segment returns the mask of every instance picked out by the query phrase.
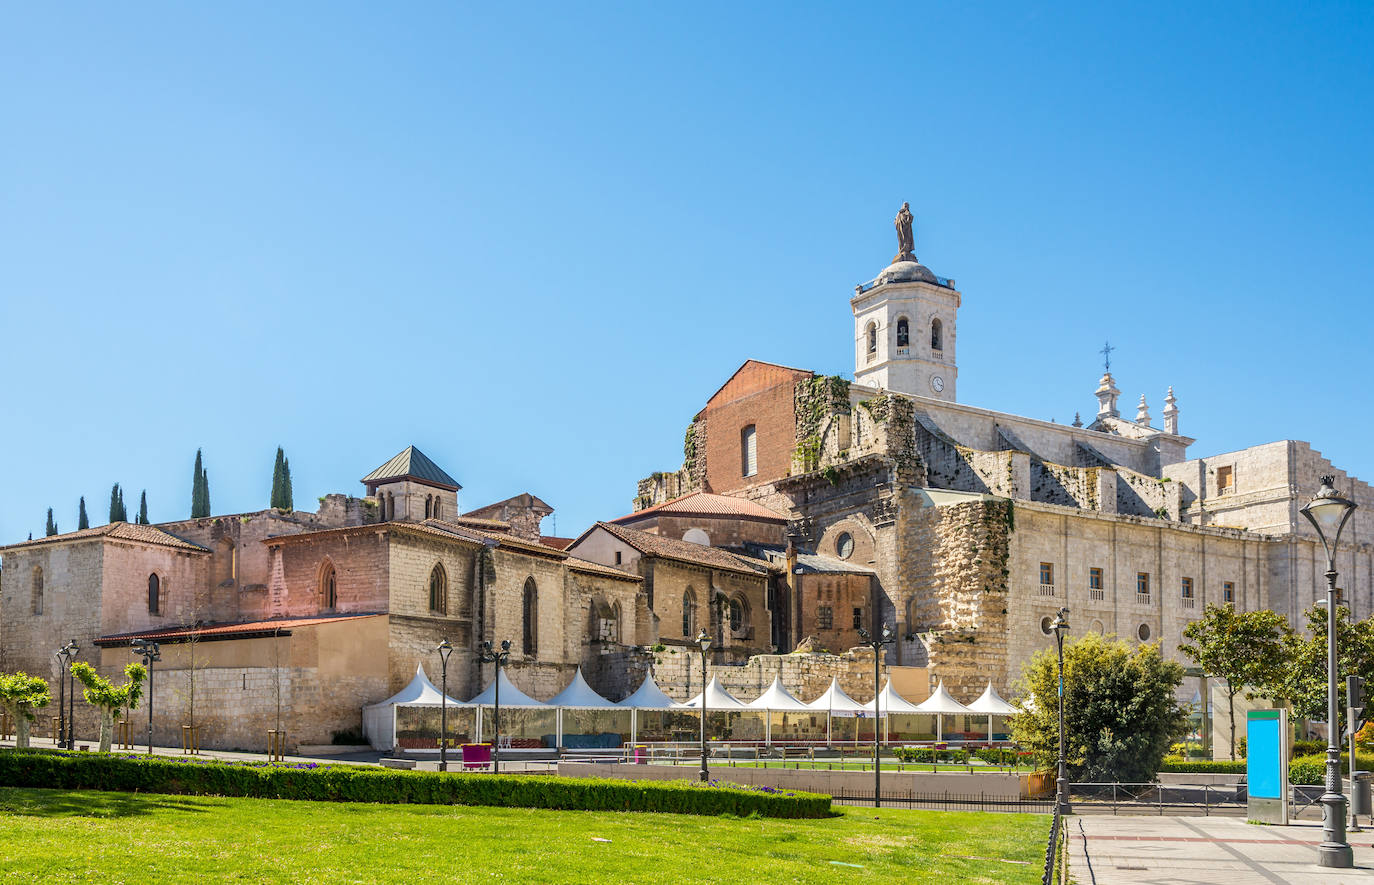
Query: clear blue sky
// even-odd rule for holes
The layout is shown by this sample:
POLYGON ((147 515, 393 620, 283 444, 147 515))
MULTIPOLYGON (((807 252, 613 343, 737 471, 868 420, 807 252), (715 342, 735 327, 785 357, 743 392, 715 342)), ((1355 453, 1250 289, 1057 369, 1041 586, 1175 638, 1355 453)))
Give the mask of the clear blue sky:
POLYGON ((50 505, 64 531, 75 527, 78 496, 103 523, 112 482, 123 483, 131 507, 146 487, 154 522, 188 516, 193 453, 203 446, 216 513, 265 508, 276 446, 287 448, 299 507, 330 491, 362 492, 356 480, 411 442, 464 483, 464 509, 530 490, 556 506, 559 535, 628 511, 637 477, 680 466, 683 428, 711 392, 749 356, 836 374, 853 370, 849 295, 896 251, 891 218, 904 199, 917 215, 917 255, 961 287, 959 399, 972 404, 1061 422, 1092 412, 1104 338, 1127 408, 1144 392, 1158 420, 1166 385, 1174 384, 1195 457, 1283 438, 1307 439, 1340 465, 1372 481, 1370 253, 1374 227, 1374 13, 1368 3, 1106 4, 905 4, 878 7, 716 4, 531 5, 377 4, 9 4, 0 34, 0 383, 1 543, 40 534, 50 505))

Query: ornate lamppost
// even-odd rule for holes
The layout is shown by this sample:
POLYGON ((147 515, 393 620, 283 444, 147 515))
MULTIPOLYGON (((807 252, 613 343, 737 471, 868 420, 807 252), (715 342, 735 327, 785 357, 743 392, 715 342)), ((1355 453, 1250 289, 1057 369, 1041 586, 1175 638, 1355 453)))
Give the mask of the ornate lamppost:
POLYGON ((453 649, 448 639, 444 637, 436 649, 441 659, 441 722, 439 771, 447 771, 447 759, 446 755, 447 739, 447 727, 446 712, 447 693, 446 686, 447 664, 453 649))
POLYGON ((696 641, 700 649, 702 664, 702 682, 700 731, 701 753, 701 765, 698 777, 703 784, 709 782, 708 750, 706 725, 707 717, 707 654, 712 642, 704 629, 699 632, 696 641))
POLYGON ((859 628, 858 632, 863 644, 874 651, 874 720, 875 724, 874 739, 874 807, 880 807, 880 793, 881 771, 880 757, 881 739, 880 725, 881 719, 879 707, 880 691, 880 665, 883 646, 895 643, 895 638, 891 626, 884 622, 879 636, 873 638, 864 628, 859 628))
POLYGON ((1069 800, 1065 746, 1064 719, 1064 698, 1065 694, 1063 645, 1065 636, 1070 628, 1066 616, 1069 612, 1069 608, 1061 607, 1051 625, 1051 629, 1055 637, 1058 656, 1058 761, 1056 787, 1056 803, 1060 814, 1072 813, 1069 800))
MULTIPOLYGON (((68 716, 66 696, 66 688, 71 677, 70 668, 78 650, 75 640, 71 639, 68 644, 59 649, 55 653, 60 662, 59 681, 59 723, 56 737, 56 747, 72 749, 73 740, 69 738, 69 733, 70 720, 68 716)), ((74 695, 74 685, 71 693, 74 695)))
POLYGON ((508 640, 502 640, 499 651, 494 649, 491 641, 482 641, 477 658, 478 663, 495 663, 494 700, 494 733, 492 749, 493 774, 499 774, 499 748, 500 726, 499 686, 502 666, 507 663, 510 653, 512 643, 508 640))
POLYGON ((134 655, 142 655, 148 678, 148 754, 152 756, 153 750, 153 662, 160 660, 160 648, 158 642, 141 639, 135 639, 132 643, 134 655))
POLYGON ((1336 611, 1336 579, 1335 556, 1341 533, 1357 506, 1354 502, 1340 495, 1334 488, 1334 476, 1322 476, 1320 489, 1309 503, 1299 510, 1314 527, 1327 555, 1327 657, 1328 741, 1324 792, 1320 800, 1323 808, 1323 841, 1319 847, 1319 866, 1338 868, 1353 868, 1353 851, 1346 838, 1345 819, 1346 800, 1341 791, 1339 737, 1337 733, 1338 711, 1336 611))

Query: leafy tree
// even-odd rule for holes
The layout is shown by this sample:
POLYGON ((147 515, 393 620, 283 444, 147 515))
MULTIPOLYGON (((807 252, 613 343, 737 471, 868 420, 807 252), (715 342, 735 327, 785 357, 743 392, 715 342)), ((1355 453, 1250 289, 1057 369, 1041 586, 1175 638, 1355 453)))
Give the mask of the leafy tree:
POLYGON ((1231 759, 1236 760, 1236 730, 1234 700, 1243 690, 1250 699, 1259 694, 1274 694, 1283 678, 1288 657, 1291 628, 1283 617, 1270 610, 1238 612, 1230 602, 1223 605, 1208 605, 1202 618, 1187 625, 1182 632, 1189 643, 1180 645, 1179 652, 1188 656, 1209 675, 1225 678, 1230 726, 1231 759))
POLYGON ((136 662, 129 663, 123 670, 127 680, 125 684, 117 686, 100 676, 90 664, 78 661, 71 664, 71 672, 85 687, 83 695, 87 702, 99 709, 102 715, 99 751, 107 754, 111 749, 114 721, 124 710, 136 708, 142 695, 143 683, 147 673, 143 665, 136 662))
POLYGON ((0 674, 0 706, 13 717, 16 723, 16 748, 27 748, 30 744, 30 723, 36 718, 34 710, 48 705, 51 699, 48 686, 44 679, 19 672, 14 674, 0 674))
POLYGON ((194 468, 191 513, 192 518, 210 517, 210 503, 208 481, 208 473, 203 466, 202 452, 198 448, 194 468))
MULTIPOLYGON (((1294 717, 1323 721, 1327 718, 1327 618, 1325 606, 1314 606, 1305 611, 1311 636, 1294 633, 1288 637, 1287 650, 1291 663, 1277 692, 1292 703, 1294 717)), ((1347 607, 1338 605, 1336 611, 1336 633, 1338 649, 1337 676, 1339 692, 1337 734, 1343 733, 1345 726, 1344 684, 1347 676, 1356 675, 1374 683, 1374 620, 1352 621, 1347 607)))
POLYGON ((50 537, 58 534, 59 532, 58 527, 54 520, 52 508, 48 508, 47 515, 47 520, 45 530, 45 535, 50 537))
POLYGON ((146 489, 141 492, 139 509, 135 523, 142 525, 149 525, 146 495, 146 489))
POLYGON ((127 512, 120 485, 116 482, 112 488, 110 497, 109 520, 110 523, 121 522, 127 522, 127 512))
MULTIPOLYGON (((1184 734, 1188 716, 1174 695, 1183 678, 1183 667, 1161 657, 1158 644, 1142 644, 1133 648, 1123 641, 1090 633, 1065 645, 1065 749, 1071 779, 1087 782, 1145 782, 1153 778, 1171 743, 1184 734)), ((1027 661, 1016 687, 1030 702, 1027 710, 1012 717, 1013 738, 1036 754, 1038 761, 1051 766, 1057 758, 1058 722, 1058 660, 1054 649, 1044 649, 1027 661)))
POLYGON ((89 520, 84 500, 84 496, 81 496, 79 503, 78 530, 82 530, 90 528, 89 520))
POLYGON ((273 482, 269 506, 280 510, 293 510, 292 489, 289 464, 289 460, 285 458, 283 449, 278 446, 274 468, 273 482))

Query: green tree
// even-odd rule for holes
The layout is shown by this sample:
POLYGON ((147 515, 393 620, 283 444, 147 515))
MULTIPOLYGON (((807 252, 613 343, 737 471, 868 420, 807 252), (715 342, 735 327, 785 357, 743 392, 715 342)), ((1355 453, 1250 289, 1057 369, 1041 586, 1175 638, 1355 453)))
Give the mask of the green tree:
POLYGON ((208 482, 208 473, 203 466, 202 450, 198 449, 196 455, 194 468, 191 511, 191 518, 200 518, 210 516, 210 502, 208 482))
POLYGON ((89 529, 90 525, 85 503, 83 495, 79 502, 78 530, 89 529))
POLYGON ((16 748, 26 748, 30 746, 30 724, 36 717, 34 710, 48 705, 51 701, 48 685, 44 679, 19 672, 14 674, 0 674, 0 706, 13 717, 16 723, 16 748))
POLYGON ((45 530, 45 535, 50 537, 58 534, 59 532, 58 527, 54 520, 52 508, 48 508, 46 525, 45 530))
POLYGON ((99 675, 89 663, 77 661, 71 664, 71 672, 85 687, 82 696, 102 713, 99 752, 108 753, 111 749, 114 721, 119 718, 124 710, 136 708, 142 695, 143 683, 147 673, 143 665, 136 662, 129 663, 123 670, 127 680, 122 686, 116 686, 99 675))
MULTIPOLYGON (((1327 719, 1327 618, 1325 606, 1314 605, 1305 611, 1310 637, 1295 633, 1289 635, 1287 652, 1291 662, 1276 693, 1291 702, 1294 717, 1323 721, 1327 719)), ((1356 675, 1374 683, 1374 620, 1352 621, 1348 609, 1338 604, 1336 611, 1336 634, 1338 650, 1337 675, 1339 695, 1337 728, 1341 734, 1345 727, 1344 683, 1347 676, 1356 675)))
POLYGON ((149 525, 146 495, 146 490, 142 490, 140 498, 140 502, 136 522, 141 525, 149 525))
POLYGON ((120 485, 116 482, 112 488, 110 497, 109 518, 109 523, 122 522, 127 522, 127 512, 120 485))
POLYGON ((293 510, 291 483, 289 468, 289 461, 285 458, 283 449, 278 447, 274 466, 273 481, 269 506, 281 510, 293 510))
POLYGON ((1188 656, 1208 675, 1225 679, 1230 727, 1231 760, 1236 760, 1236 732, 1234 700, 1243 690, 1250 699, 1260 694, 1273 695, 1278 692, 1288 659, 1291 628, 1283 617, 1270 610, 1238 612, 1230 602, 1223 605, 1208 605, 1202 618, 1187 625, 1182 632, 1188 643, 1179 646, 1179 652, 1188 656))
MULTIPOLYGON (((1153 778, 1171 743, 1186 731, 1186 710, 1178 703, 1175 692, 1184 677, 1181 665, 1161 658, 1158 644, 1142 644, 1133 648, 1123 641, 1090 633, 1065 645, 1065 748, 1071 779, 1086 782, 1146 782, 1153 778)), ((1028 700, 1027 710, 1012 717, 1012 735, 1021 745, 1033 751, 1041 764, 1052 765, 1057 758, 1058 724, 1058 659, 1053 648, 1039 651, 1025 665, 1015 688, 1028 700)))

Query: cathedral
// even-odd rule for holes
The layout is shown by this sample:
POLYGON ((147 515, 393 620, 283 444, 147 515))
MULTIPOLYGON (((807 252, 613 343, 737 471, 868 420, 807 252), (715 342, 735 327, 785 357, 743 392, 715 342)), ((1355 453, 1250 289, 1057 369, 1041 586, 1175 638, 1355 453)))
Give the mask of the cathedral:
MULTIPOLYGON (((750 359, 720 385, 686 426, 681 468, 640 480, 630 513, 595 523, 575 538, 546 538, 539 527, 553 508, 529 493, 464 513, 456 479, 418 449, 409 446, 361 479, 364 495, 326 494, 317 512, 270 510, 147 525, 114 524, 0 547, 0 671, 24 670, 57 679, 54 651, 70 639, 108 676, 123 668, 135 638, 162 642, 155 702, 169 713, 156 738, 172 744, 187 717, 205 726, 208 746, 261 749, 269 729, 285 729, 292 745, 323 744, 357 732, 363 708, 405 686, 421 662, 433 673, 440 639, 453 643, 448 693, 470 698, 491 680, 491 670, 474 662, 477 644, 511 639, 510 678, 524 692, 544 700, 566 685, 579 667, 592 687, 614 700, 633 692, 653 664, 691 646, 700 630, 713 637, 712 662, 726 684, 761 688, 797 648, 843 651, 859 644, 859 631, 890 623, 898 636, 886 662, 969 701, 990 681, 1006 697, 1027 658, 1052 644, 1049 622, 1065 606, 1073 628, 1154 643, 1175 657, 1184 627, 1213 602, 1275 610, 1300 627, 1303 611, 1323 595, 1324 554, 1298 513, 1325 474, 1365 512, 1374 511, 1374 492, 1302 441, 1286 440, 1195 458, 1171 387, 1157 427, 1143 394, 1133 417, 1123 416, 1110 364, 1095 387, 1096 414, 1065 426, 958 401, 958 288, 916 259, 910 209, 896 218, 898 251, 889 265, 851 292, 853 380, 750 359)), ((1343 598, 1359 618, 1374 614, 1374 529, 1357 514, 1339 551, 1343 598)), ((692 673, 658 670, 665 691, 685 700, 692 673)), ((872 666, 834 658, 857 685, 867 684, 872 666)))

